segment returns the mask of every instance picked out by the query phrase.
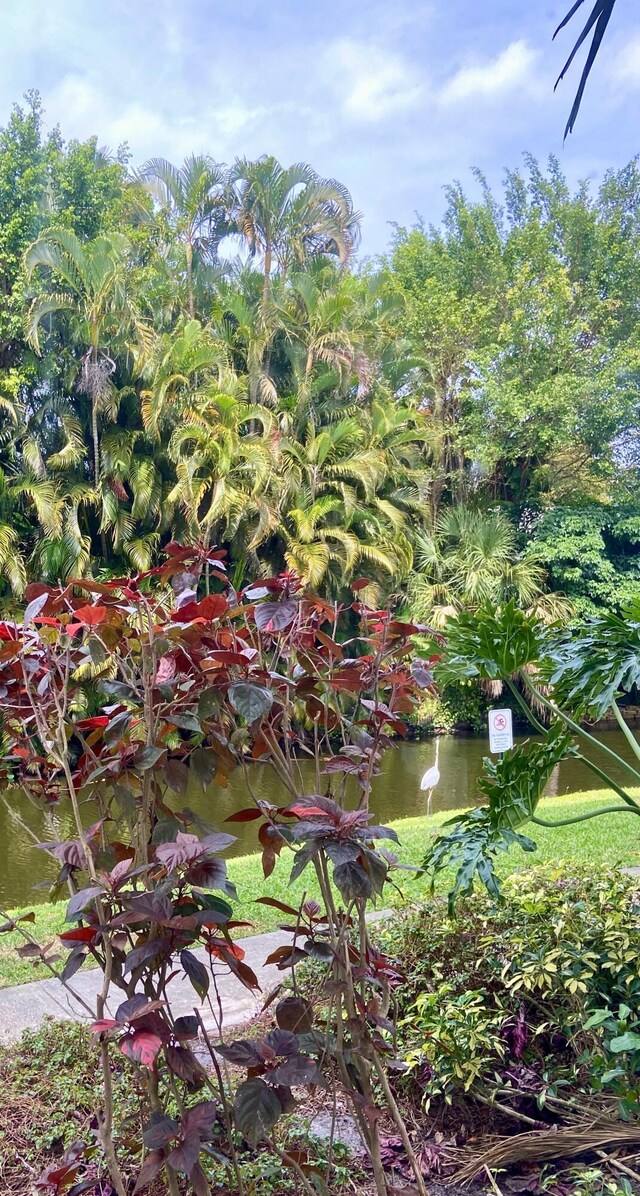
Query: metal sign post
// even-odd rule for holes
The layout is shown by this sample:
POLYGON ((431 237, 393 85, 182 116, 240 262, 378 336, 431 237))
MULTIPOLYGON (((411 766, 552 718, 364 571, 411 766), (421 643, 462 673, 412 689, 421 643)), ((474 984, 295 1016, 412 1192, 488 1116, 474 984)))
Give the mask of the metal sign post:
POLYGON ((489 740, 490 751, 495 754, 501 754, 513 747, 512 711, 509 707, 501 709, 493 709, 488 712, 489 740))

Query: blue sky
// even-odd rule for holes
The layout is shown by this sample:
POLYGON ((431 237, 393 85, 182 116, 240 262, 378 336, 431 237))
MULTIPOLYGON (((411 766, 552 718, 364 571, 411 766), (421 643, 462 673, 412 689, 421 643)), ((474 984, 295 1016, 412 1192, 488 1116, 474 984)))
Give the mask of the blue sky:
POLYGON ((640 74, 640 12, 636 5, 620 0, 575 131, 563 148, 562 135, 579 71, 553 95, 553 82, 579 26, 551 44, 551 33, 570 0, 350 0, 155 0, 3 0, 0 57, 0 124, 28 87, 41 90, 49 126, 59 122, 65 137, 96 135, 109 148, 128 140, 136 164, 155 154, 178 162, 190 151, 207 151, 221 161, 273 152, 285 164, 302 159, 348 185, 363 216, 363 252, 383 251, 391 233, 389 222, 411 223, 416 212, 436 222, 443 210, 442 187, 456 177, 473 188, 470 167, 477 166, 497 185, 505 166, 516 166, 525 149, 543 158, 556 152, 570 180, 601 177, 606 169, 622 165, 639 150, 640 74))

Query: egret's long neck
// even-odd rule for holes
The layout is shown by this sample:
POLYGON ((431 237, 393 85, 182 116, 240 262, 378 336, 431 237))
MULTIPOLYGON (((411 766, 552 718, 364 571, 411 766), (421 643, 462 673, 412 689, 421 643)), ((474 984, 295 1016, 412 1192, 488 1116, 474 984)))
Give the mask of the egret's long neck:
POLYGON ((435 763, 437 767, 439 755, 439 749, 440 741, 439 736, 436 740, 436 746, 435 763))

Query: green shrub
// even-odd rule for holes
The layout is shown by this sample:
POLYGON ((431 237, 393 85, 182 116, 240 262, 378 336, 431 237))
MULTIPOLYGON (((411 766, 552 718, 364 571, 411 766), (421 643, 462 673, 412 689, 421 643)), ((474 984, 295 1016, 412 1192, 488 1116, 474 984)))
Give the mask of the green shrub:
POLYGON ((597 872, 573 866, 568 876, 559 868, 540 867, 513 875, 504 883, 504 904, 497 906, 484 894, 461 903, 456 920, 450 920, 441 902, 415 907, 397 919, 385 933, 385 947, 398 958, 409 980, 399 991, 401 1056, 409 1066, 427 1104, 439 1096, 450 1102, 457 1093, 513 1088, 533 1095, 540 1104, 561 1085, 577 1085, 584 1091, 611 1090, 619 1099, 623 1115, 640 1110, 640 1034, 635 1031, 640 1008, 640 903, 636 880, 613 870, 597 872))
POLYGON ((426 696, 409 720, 418 726, 449 732, 462 729, 477 733, 486 732, 487 718, 487 711, 490 705, 494 704, 475 681, 462 681, 445 686, 438 697, 426 696))

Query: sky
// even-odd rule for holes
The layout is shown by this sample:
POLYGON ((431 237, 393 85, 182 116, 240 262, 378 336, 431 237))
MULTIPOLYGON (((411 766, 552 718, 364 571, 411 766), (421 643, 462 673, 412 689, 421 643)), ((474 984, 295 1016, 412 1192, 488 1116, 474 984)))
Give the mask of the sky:
POLYGON ((457 179, 473 193, 475 166, 498 188, 505 168, 518 166, 525 150, 543 159, 554 152, 572 184, 586 178, 597 182, 608 169, 622 167, 640 148, 640 9, 626 0, 619 0, 574 132, 563 145, 563 131, 579 75, 578 67, 554 94, 553 83, 591 6, 590 0, 553 44, 550 37, 570 0, 305 0, 19 0, 0 0, 0 125, 28 88, 41 91, 48 128, 59 123, 64 138, 93 136, 113 151, 127 141, 135 166, 156 155, 178 163, 190 152, 207 152, 220 162, 272 153, 284 164, 307 160, 318 172, 347 184, 363 217, 363 254, 383 253, 397 224, 412 224, 418 216, 437 224, 444 210, 443 187, 457 179))

